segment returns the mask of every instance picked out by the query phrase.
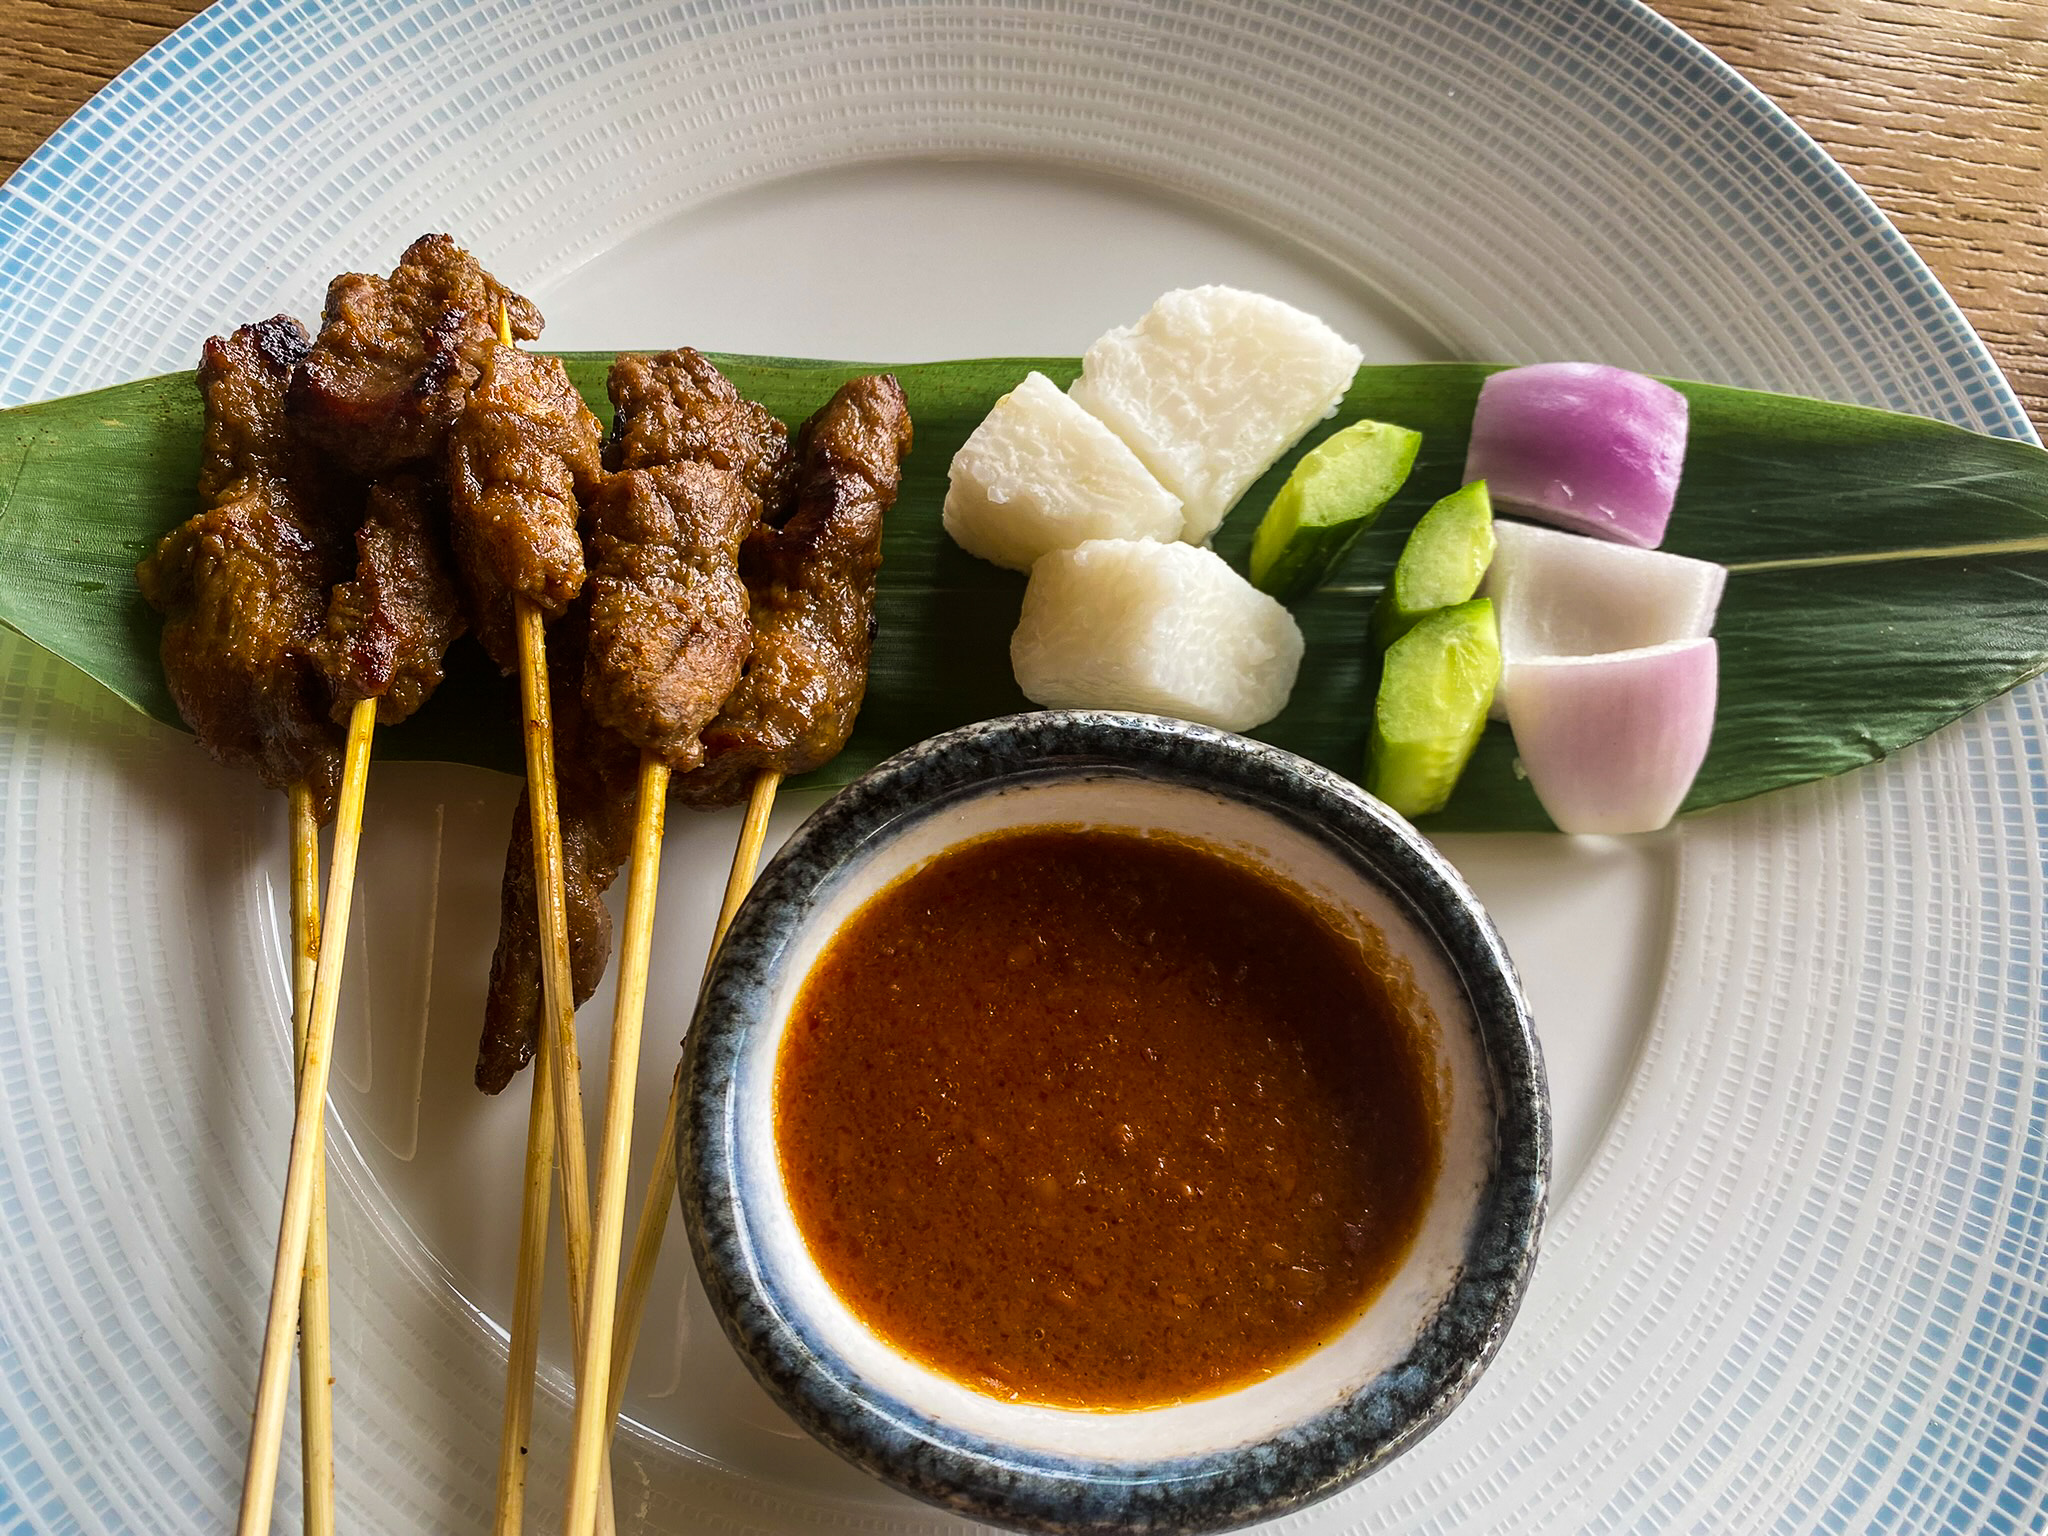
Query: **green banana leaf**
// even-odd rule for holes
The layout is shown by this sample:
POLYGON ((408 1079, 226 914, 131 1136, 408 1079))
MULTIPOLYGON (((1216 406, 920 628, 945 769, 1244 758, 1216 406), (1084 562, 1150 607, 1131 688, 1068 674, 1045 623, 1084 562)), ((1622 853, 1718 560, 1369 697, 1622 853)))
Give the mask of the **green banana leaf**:
MULTIPOLYGON (((1732 567, 1720 615, 1720 707, 1711 751, 1686 805, 1693 811, 1850 770, 1917 740, 2048 666, 2048 452, 1915 417, 1675 380, 1692 405, 1691 446, 1666 548, 1732 567)), ((158 622, 137 594, 132 568, 161 534, 194 511, 200 420, 197 390, 180 374, 0 413, 0 621, 78 666, 138 709, 179 725, 156 662, 158 622)), ((897 367, 915 418, 916 444, 888 530, 869 696, 848 749, 807 784, 834 787, 911 742, 958 724, 1030 707, 1013 682, 1007 653, 1024 579, 964 555, 943 533, 939 516, 952 454, 997 398, 1034 366, 1064 385, 1078 371, 1075 359, 963 360, 897 367)), ((1327 586, 1295 607, 1309 646, 1292 702, 1259 736, 1355 777, 1361 769, 1375 671, 1364 634, 1373 599, 1415 517, 1458 484, 1483 364, 1365 366, 1337 414, 1256 486, 1216 542, 1241 569, 1256 515, 1309 445, 1361 417, 1397 422, 1423 432, 1424 448, 1405 488, 1327 586)), ((464 640, 437 697, 410 723, 379 733, 380 753, 519 770, 514 689, 464 640)), ((1444 830, 1530 830, 1550 825, 1515 765, 1511 738, 1490 727, 1450 806, 1429 824, 1444 830)), ((719 356, 741 391, 795 423, 869 365, 719 356)), ((571 373, 602 418, 606 355, 565 354, 571 373)))

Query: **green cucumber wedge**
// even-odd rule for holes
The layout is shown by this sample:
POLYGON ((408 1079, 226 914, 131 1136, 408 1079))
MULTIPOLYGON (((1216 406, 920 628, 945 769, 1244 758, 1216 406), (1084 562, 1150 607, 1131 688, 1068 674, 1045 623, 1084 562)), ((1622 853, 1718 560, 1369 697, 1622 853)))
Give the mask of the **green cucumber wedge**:
POLYGON ((1472 599, 1493 558, 1496 545, 1490 499, 1484 480, 1472 482, 1438 501, 1424 514, 1410 534, 1374 610, 1371 633, 1374 644, 1383 651, 1389 647, 1431 611, 1472 599))
POLYGON ((1266 511, 1254 535, 1248 568, 1253 585, 1284 602, 1294 601, 1320 586, 1407 478, 1422 442, 1421 433, 1383 422, 1362 420, 1330 436, 1301 459, 1266 511))
POLYGON ((1475 599, 1428 613, 1386 651, 1376 704, 1363 787, 1402 814, 1412 818, 1440 810, 1445 806, 1481 735, 1501 669, 1498 629, 1490 599, 1475 599))

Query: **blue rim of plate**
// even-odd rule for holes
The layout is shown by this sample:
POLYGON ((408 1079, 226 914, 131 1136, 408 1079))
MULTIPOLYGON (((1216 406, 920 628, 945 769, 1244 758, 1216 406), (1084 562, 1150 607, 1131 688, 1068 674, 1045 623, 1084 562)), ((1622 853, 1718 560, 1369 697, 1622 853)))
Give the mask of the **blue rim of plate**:
MULTIPOLYGON (((1835 260, 1866 265, 1901 308, 1895 323, 1932 350, 1927 371, 1944 404, 1943 411, 1920 410, 1968 428, 2036 444, 2042 440, 1988 350, 1933 273, 1866 193, 1788 116, 1724 62, 1638 0, 1559 0, 1569 8, 1601 12, 1619 42, 1645 49, 1757 143, 1757 163, 1783 171, 1832 221, 1844 237, 1835 260)), ((294 13, 321 17, 326 54, 303 65, 309 70, 358 44, 335 13, 324 12, 316 0, 222 0, 156 45, 81 108, 0 187, 0 337, 6 336, 27 305, 31 278, 44 265, 49 248, 104 189, 95 157, 186 84, 225 58, 267 24, 294 13)), ((32 1401, 23 1409, 24 1379, 2 1329, 0 1334, 0 1530, 49 1528, 38 1517, 61 1522, 66 1514, 16 1420, 41 1417, 32 1401)), ((1894 1474, 1894 1499, 1914 1506, 1966 1484, 1974 1490, 1988 1529, 2016 1530, 2018 1504, 1981 1502, 1998 1491, 1983 1469, 1958 1468, 1895 1443, 1882 1457, 1894 1474)), ((1525 0, 1446 0, 1456 10, 1514 23, 1539 9, 1525 0)), ((2023 1205, 2014 1210, 2011 1240, 2027 1244, 2023 1205)), ((1814 1528, 1843 1529, 1832 1511, 1815 1510, 1814 1528)), ((2028 1414, 2032 1404, 2015 1385, 2011 1413, 2028 1414)), ((2044 1474, 2037 1459, 2026 1486, 2037 1493, 2044 1474)), ((79 1448, 59 1445, 51 1453, 74 1462, 79 1448)))

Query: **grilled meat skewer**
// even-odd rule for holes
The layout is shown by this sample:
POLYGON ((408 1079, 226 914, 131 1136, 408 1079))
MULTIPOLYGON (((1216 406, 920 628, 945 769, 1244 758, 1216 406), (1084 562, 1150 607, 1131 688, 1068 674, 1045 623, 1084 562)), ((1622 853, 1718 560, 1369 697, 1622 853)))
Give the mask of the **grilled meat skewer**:
POLYGON ((341 771, 341 735, 330 718, 331 693, 314 656, 326 619, 329 589, 339 561, 338 519, 316 461, 284 430, 284 394, 311 341, 297 321, 282 315, 207 341, 197 376, 205 408, 200 513, 167 534, 136 571, 144 599, 166 616, 160 648, 167 682, 181 713, 210 753, 225 765, 252 768, 274 789, 306 784, 321 822, 331 818, 341 771))
MULTIPOLYGON (((696 762, 698 731, 721 707, 751 646, 746 592, 736 573, 737 550, 759 522, 760 502, 752 488, 788 482, 786 432, 772 416, 741 397, 713 366, 693 352, 619 359, 608 380, 616 415, 605 455, 619 469, 589 502, 591 578, 587 596, 554 625, 550 671, 555 712, 565 885, 575 1000, 579 1006, 593 993, 609 961, 613 925, 602 898, 630 853, 640 748, 696 762), (749 481, 692 455, 707 455, 742 468, 749 481)), ((535 1053, 542 1000, 539 937, 531 883, 531 847, 521 807, 515 817, 502 886, 500 934, 493 961, 475 1081, 484 1092, 500 1092, 535 1053)))
POLYGON ((412 243, 389 278, 355 273, 338 276, 328 287, 323 322, 315 344, 293 381, 288 405, 298 429, 346 467, 367 476, 438 458, 448 429, 464 414, 472 390, 496 346, 498 311, 504 307, 514 336, 527 340, 539 336, 543 318, 531 302, 505 288, 449 236, 434 233, 412 243))
MULTIPOLYGON (((787 678, 809 676, 819 684, 810 699, 819 706, 806 722, 800 710, 767 712, 762 689, 742 687, 726 710, 729 774, 747 753, 755 759, 745 818, 711 947, 711 961, 758 865, 771 808, 785 769, 840 750, 865 689, 865 670, 874 632, 872 601, 879 558, 880 521, 900 485, 900 457, 910 447, 911 425, 900 389, 892 378, 856 380, 807 426, 802 452, 805 473, 796 516, 786 525, 760 531, 750 576, 758 590, 757 629, 770 636, 779 667, 760 669, 787 678), (840 602, 831 601, 834 574, 841 578, 840 602), (797 595, 807 591, 819 599, 807 605, 797 595)), ((675 1142, 681 1084, 678 1068, 615 1313, 605 1431, 616 1418, 675 1190, 675 1142)))
POLYGON ((558 618, 581 590, 586 572, 578 530, 581 503, 595 494, 602 480, 600 429, 558 360, 498 345, 484 358, 466 409, 447 436, 454 549, 478 640, 504 673, 515 673, 519 664, 515 622, 517 601, 528 599, 550 620, 558 618))
POLYGON ((706 764, 674 781, 671 794, 697 809, 742 803, 764 769, 792 777, 824 765, 843 748, 864 698, 875 624, 874 605, 883 520, 899 489, 901 457, 911 449, 911 421, 901 388, 891 375, 875 375, 849 381, 802 429, 794 511, 783 525, 763 524, 743 550, 741 568, 752 597, 753 653, 738 688, 703 734, 706 764))
POLYGON ((323 632, 312 648, 312 658, 329 680, 334 695, 333 718, 344 722, 357 699, 377 698, 379 725, 398 724, 419 709, 443 679, 445 650, 468 626, 453 576, 447 529, 446 489, 437 477, 417 471, 402 471, 371 486, 362 520, 353 534, 358 563, 352 578, 333 587, 323 632))
MULTIPOLYGON (((738 642, 735 628, 710 625, 699 634, 675 605, 692 586, 674 574, 695 559, 700 591, 728 592, 715 562, 738 507, 702 459, 643 469, 653 482, 602 494, 593 521, 592 557, 609 581, 592 580, 590 607, 556 625, 558 654, 579 616, 586 622, 582 709, 570 711, 557 669, 557 733, 561 751, 564 849, 577 1003, 588 999, 609 960, 611 923, 600 899, 630 852, 638 747, 689 762, 693 719, 710 718, 700 733, 706 765, 674 779, 671 791, 695 807, 737 804, 764 767, 798 774, 826 762, 845 742, 864 694, 883 515, 894 499, 911 428, 900 388, 886 375, 851 381, 804 428, 793 474, 778 467, 763 420, 694 352, 621 360, 611 380, 619 411, 609 447, 615 460, 652 457, 660 440, 684 452, 716 453, 770 490, 793 485, 784 527, 762 520, 740 549, 740 574, 748 594, 747 662, 730 695, 710 705, 738 642), (628 583, 626 576, 652 569, 663 581, 628 583)), ((506 865, 500 932, 476 1076, 479 1089, 497 1093, 532 1056, 538 1023, 538 945, 516 826, 506 865)))

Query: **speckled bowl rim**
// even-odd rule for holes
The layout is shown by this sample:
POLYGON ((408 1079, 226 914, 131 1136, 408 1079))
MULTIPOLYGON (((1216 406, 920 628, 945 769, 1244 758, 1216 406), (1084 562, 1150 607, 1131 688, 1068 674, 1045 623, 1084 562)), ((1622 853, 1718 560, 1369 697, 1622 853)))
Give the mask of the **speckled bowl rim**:
POLYGON ((1280 1515, 1336 1492, 1416 1443, 1458 1403, 1496 1352, 1527 1288, 1543 1223, 1551 1157, 1550 1112, 1541 1056, 1519 980, 1495 928, 1461 877, 1408 823, 1350 782, 1298 756, 1242 737, 1176 720, 1099 711, 1049 711, 997 718, 932 738, 881 763, 813 814, 769 864, 734 920, 701 998, 686 1046, 677 1157, 680 1196, 696 1266, 719 1321, 755 1377, 806 1430, 832 1450, 897 1488, 940 1507, 1021 1530, 1065 1533, 1226 1530, 1280 1515), (796 1309, 776 1274, 754 1263, 737 1200, 734 1079, 748 1036, 771 998, 779 960, 836 877, 872 845, 967 797, 1028 780, 1079 774, 1133 775, 1230 797, 1309 833, 1385 891, 1437 943, 1472 1008, 1496 1103, 1496 1156, 1479 1195, 1464 1265, 1448 1296, 1405 1357, 1347 1400, 1253 1444, 1176 1459, 1096 1462, 1013 1446, 956 1429, 859 1377, 796 1309))

